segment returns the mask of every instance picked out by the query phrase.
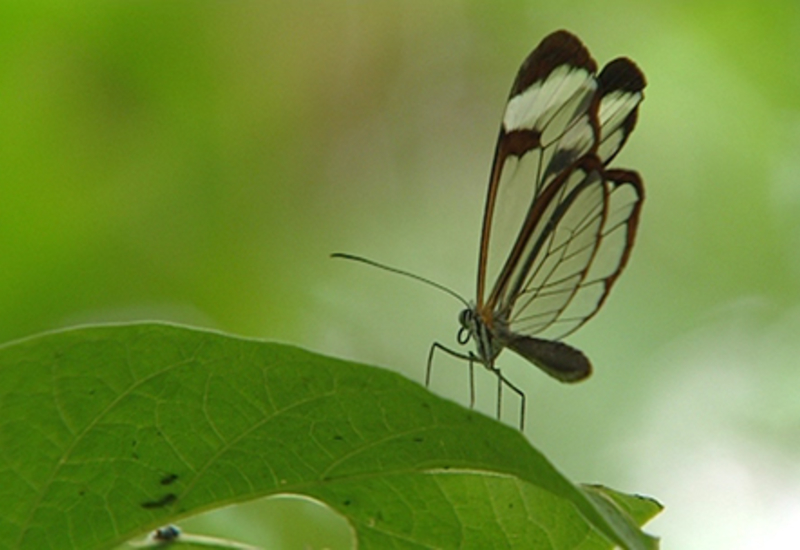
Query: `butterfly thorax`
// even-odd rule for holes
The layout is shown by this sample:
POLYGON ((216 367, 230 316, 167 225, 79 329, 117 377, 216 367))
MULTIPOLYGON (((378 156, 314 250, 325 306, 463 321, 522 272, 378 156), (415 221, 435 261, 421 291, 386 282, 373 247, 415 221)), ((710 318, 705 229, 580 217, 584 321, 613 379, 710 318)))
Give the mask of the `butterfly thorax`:
POLYGON ((462 345, 466 345, 471 338, 475 343, 477 359, 486 366, 491 368, 496 358, 502 350, 504 346, 495 336, 490 327, 482 317, 475 306, 462 310, 459 315, 459 322, 461 326, 457 336, 457 341, 462 345))

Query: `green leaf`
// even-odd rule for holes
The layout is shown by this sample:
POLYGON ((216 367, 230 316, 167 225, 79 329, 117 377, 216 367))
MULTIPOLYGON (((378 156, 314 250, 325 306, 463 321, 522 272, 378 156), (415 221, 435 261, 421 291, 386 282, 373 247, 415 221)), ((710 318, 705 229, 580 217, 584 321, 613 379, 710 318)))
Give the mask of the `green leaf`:
POLYGON ((321 356, 297 348, 164 324, 134 324, 82 328, 39 336, 0 347, 0 548, 73 549, 107 548, 175 519, 227 504, 278 494, 297 494, 317 499, 343 514, 353 526, 360 548, 611 548, 651 549, 658 543, 637 528, 625 497, 610 498, 594 489, 580 489, 565 478, 515 430, 438 397, 393 372, 321 356))
POLYGON ((611 503, 605 502, 598 506, 605 507, 610 505, 618 507, 621 511, 629 516, 635 524, 639 525, 643 524, 653 518, 663 509, 662 505, 652 498, 640 495, 628 495, 600 485, 583 485, 584 490, 589 494, 590 498, 605 500, 611 500, 611 503))

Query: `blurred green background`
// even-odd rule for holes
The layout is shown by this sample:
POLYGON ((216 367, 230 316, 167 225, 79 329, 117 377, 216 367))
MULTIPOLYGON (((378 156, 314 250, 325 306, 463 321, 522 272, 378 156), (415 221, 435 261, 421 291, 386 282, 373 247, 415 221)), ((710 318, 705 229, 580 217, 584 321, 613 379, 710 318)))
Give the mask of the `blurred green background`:
MULTIPOLYGON (((327 257, 333 251, 355 252, 432 278, 470 297, 473 293, 483 197, 503 103, 521 59, 549 32, 564 27, 580 35, 600 64, 622 54, 642 66, 649 81, 638 129, 615 164, 641 171, 648 194, 633 260, 600 315, 569 340, 591 357, 597 372, 588 382, 572 387, 555 383, 507 352, 500 365, 528 394, 528 435, 570 478, 654 496, 668 507, 647 529, 664 538, 664 548, 779 548, 794 542, 800 515, 800 76, 800 3, 786 2, 462 1, 389 0, 381 2, 183 2, 5 3, 0 17, 0 342, 79 323, 147 319, 170 320, 299 345, 313 350, 395 369, 421 382, 428 345, 434 340, 453 346, 460 306, 451 297, 409 280, 327 257)), ((348 548, 350 534, 342 521, 312 502, 275 499, 218 512, 187 526, 276 548, 348 548)), ((442 356, 437 360, 435 391, 467 401, 466 368, 442 356)), ((493 381, 483 377, 478 386, 480 407, 492 411, 493 381)))

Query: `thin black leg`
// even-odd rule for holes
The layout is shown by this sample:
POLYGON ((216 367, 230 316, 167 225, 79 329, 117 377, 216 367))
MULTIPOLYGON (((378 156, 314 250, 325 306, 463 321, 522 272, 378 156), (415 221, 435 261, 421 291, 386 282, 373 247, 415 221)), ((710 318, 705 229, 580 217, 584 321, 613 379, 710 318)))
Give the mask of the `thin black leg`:
POLYGON ((450 349, 436 342, 434 342, 431 347, 428 356, 425 381, 426 388, 430 385, 430 380, 431 376, 434 351, 438 349, 454 357, 464 360, 469 361, 470 365, 474 359, 474 355, 470 354, 469 355, 460 353, 450 349))
POLYGON ((470 392, 470 408, 474 408, 475 400, 475 390, 474 367, 475 360, 474 355, 470 354, 469 365, 469 370, 470 392))
POLYGON ((524 432, 524 427, 526 408, 526 396, 523 391, 507 379, 498 368, 493 366, 488 368, 498 377, 498 418, 500 420, 502 387, 504 384, 518 395, 520 399, 520 412, 519 427, 520 431, 524 432))
POLYGON ((511 382, 502 374, 500 370, 492 365, 485 365, 474 353, 470 352, 466 354, 451 350, 435 341, 431 346, 428 357, 425 380, 426 388, 430 385, 434 352, 438 349, 454 357, 468 361, 470 372, 470 408, 473 408, 475 403, 475 392, 474 365, 476 362, 483 365, 497 377, 498 381, 497 408, 497 419, 500 420, 502 411, 502 389, 504 384, 520 397, 520 414, 519 427, 520 431, 524 431, 524 427, 526 408, 526 397, 523 391, 511 382))

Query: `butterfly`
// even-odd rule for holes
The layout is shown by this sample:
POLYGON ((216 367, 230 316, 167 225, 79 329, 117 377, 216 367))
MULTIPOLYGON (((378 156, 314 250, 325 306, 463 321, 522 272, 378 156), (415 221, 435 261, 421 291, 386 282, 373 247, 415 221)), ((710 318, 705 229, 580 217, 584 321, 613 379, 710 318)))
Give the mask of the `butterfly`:
MULTIPOLYGON (((561 29, 545 37, 521 65, 506 103, 491 169, 480 238, 476 301, 470 303, 444 286, 419 276, 353 255, 337 253, 332 256, 356 260, 421 280, 454 295, 466 305, 459 316, 458 344, 473 342, 476 350, 463 353, 434 342, 428 356, 426 382, 429 386, 434 353, 437 349, 469 362, 471 381, 473 364, 480 364, 498 376, 497 414, 500 418, 502 386, 512 388, 521 398, 520 429, 524 429, 525 395, 494 363, 506 347, 561 382, 577 382, 591 375, 592 365, 584 353, 562 341, 597 313, 626 264, 633 246, 644 197, 643 183, 637 172, 609 167, 635 127, 646 81, 642 71, 628 58, 613 59, 597 74, 597 65, 582 42, 572 34, 561 29)), ((471 384, 471 405, 474 401, 474 384, 471 384)))

